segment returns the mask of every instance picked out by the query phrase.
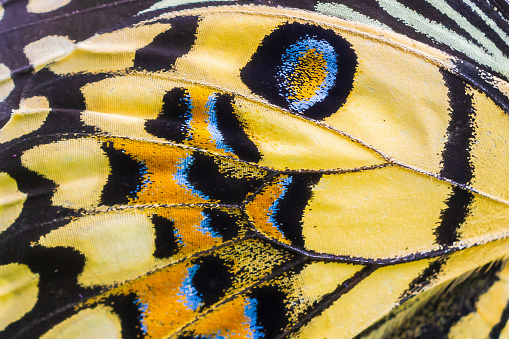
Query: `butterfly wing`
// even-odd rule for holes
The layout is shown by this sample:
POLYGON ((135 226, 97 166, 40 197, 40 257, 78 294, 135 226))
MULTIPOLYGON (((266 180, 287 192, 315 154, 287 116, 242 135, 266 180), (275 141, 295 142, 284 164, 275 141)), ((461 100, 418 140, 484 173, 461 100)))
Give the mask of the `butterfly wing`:
POLYGON ((17 40, 18 32, 35 30, 29 25, 12 25, 12 18, 19 3, 6 4, 1 24, 13 26, 2 33, 23 58, 5 58, 2 113, 8 119, 0 131, 1 153, 2 220, 0 276, 5 283, 2 323, 5 337, 93 337, 266 337, 353 337, 433 333, 421 319, 435 310, 443 324, 436 330, 460 337, 465 329, 476 329, 480 336, 504 331, 507 299, 504 264, 494 264, 507 256, 507 192, 505 188, 508 90, 505 45, 492 42, 506 34, 507 23, 495 8, 473 3, 467 5, 480 17, 489 14, 488 28, 480 35, 457 16, 462 8, 436 2, 430 11, 415 11, 409 3, 377 1, 369 6, 306 2, 293 8, 231 4, 224 6, 162 3, 89 4, 68 17, 67 3, 46 13, 36 1, 23 8, 27 22, 38 17, 37 26, 56 20, 55 27, 17 40), (67 22, 81 16, 88 21, 96 11, 101 25, 81 30, 67 22), (439 310, 448 305, 476 304, 455 313, 439 310), (498 321, 477 326, 483 311, 498 321), (442 25, 432 20, 437 10, 442 14, 442 25), (446 302, 428 302, 445 295, 446 302), (485 277, 475 271, 484 266, 485 277), (489 300, 502 299, 499 307, 489 300))

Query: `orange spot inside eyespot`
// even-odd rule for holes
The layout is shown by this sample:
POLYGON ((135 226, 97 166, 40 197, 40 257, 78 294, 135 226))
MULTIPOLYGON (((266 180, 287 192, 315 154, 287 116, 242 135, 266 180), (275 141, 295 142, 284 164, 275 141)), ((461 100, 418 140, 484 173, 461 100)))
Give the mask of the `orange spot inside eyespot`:
POLYGON ((314 97, 322 84, 328 75, 327 67, 327 63, 323 55, 313 48, 301 53, 302 54, 292 74, 290 74, 287 80, 289 93, 288 99, 292 101, 296 101, 300 102, 309 100, 314 97))

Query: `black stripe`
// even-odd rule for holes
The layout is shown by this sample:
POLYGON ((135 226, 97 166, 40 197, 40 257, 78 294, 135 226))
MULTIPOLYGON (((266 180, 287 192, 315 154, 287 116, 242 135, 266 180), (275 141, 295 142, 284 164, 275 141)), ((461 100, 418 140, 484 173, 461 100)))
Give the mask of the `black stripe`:
POLYGON ((244 125, 235 112, 235 109, 233 104, 234 98, 228 94, 218 94, 213 109, 216 109, 217 124, 225 143, 229 146, 240 159, 250 162, 257 162, 261 159, 261 155, 257 147, 254 143, 248 136, 244 130, 244 125))
POLYGON ((264 334, 266 338, 274 338, 283 331, 286 326, 288 325, 287 310, 284 303, 288 301, 288 296, 276 285, 267 285, 253 290, 249 293, 249 297, 257 300, 256 311, 256 324, 260 332, 264 334))
POLYGON ((435 261, 430 264, 421 274, 410 283, 408 289, 403 293, 399 299, 399 303, 402 304, 409 299, 417 294, 430 284, 432 280, 436 278, 440 272, 442 267, 445 263, 446 259, 445 257, 441 257, 435 261))
POLYGON ((106 205, 127 204, 129 200, 135 198, 143 183, 143 175, 145 168, 143 164, 121 149, 116 149, 111 142, 105 142, 101 148, 107 154, 111 171, 106 183, 103 188, 101 196, 101 205, 106 205))
POLYGON ((454 244, 459 238, 458 228, 464 223, 469 212, 469 206, 475 196, 472 193, 455 186, 452 188, 452 192, 446 203, 447 207, 441 212, 440 221, 441 219, 440 225, 435 229, 434 233, 436 236, 436 241, 439 245, 446 246, 454 244))
MULTIPOLYGON (((509 49, 509 41, 506 41, 499 36, 477 13, 472 8, 461 1, 457 1, 447 0, 448 5, 450 6, 468 20, 471 24, 475 26, 505 54, 508 55, 509 49)), ((486 13, 487 16, 491 18, 495 12, 490 10, 490 13, 486 13)), ((502 30, 501 26, 498 27, 502 30)))
POLYGON ((506 326, 509 319, 509 302, 504 309, 501 317, 499 322, 492 328, 489 338, 492 339, 499 339, 502 331, 506 326))
MULTIPOLYGON (((110 306, 113 310, 114 314, 118 315, 121 325, 121 338, 141 338, 145 337, 141 321, 143 318, 139 302, 140 301, 139 296, 135 293, 130 293, 128 294, 122 294, 109 296, 102 304, 106 306, 110 306)), ((98 304, 91 306, 93 307, 98 304)))
POLYGON ((509 114, 509 97, 492 84, 497 81, 484 72, 480 72, 476 66, 468 62, 461 60, 453 60, 454 67, 454 71, 458 77, 469 83, 473 87, 479 89, 489 96, 506 114, 509 114))
MULTIPOLYGON (((469 184, 472 178, 474 169, 470 158, 471 144, 474 139, 474 120, 475 112, 472 101, 472 96, 466 93, 466 84, 457 77, 447 72, 443 71, 444 80, 449 90, 450 115, 451 119, 447 131, 447 135, 448 139, 445 145, 442 155, 442 168, 440 176, 461 184, 465 185, 469 184)), ((447 207, 441 212, 440 223, 435 230, 436 240, 438 244, 446 246, 451 245, 458 240, 458 230, 465 220, 469 212, 469 206, 472 201, 473 197, 472 193, 456 186, 453 186, 451 194, 446 202, 447 207)))
MULTIPOLYGON (((473 38, 468 31, 459 26, 457 22, 442 12, 441 10, 424 0, 398 0, 398 2, 422 16, 433 22, 442 24, 443 26, 459 35, 464 37, 468 39, 470 43, 481 47, 483 46, 473 38)), ((466 13, 459 13, 464 17, 466 13)))
POLYGON ((227 291, 231 289, 235 280, 231 267, 235 266, 233 261, 226 259, 219 258, 218 256, 211 255, 195 260, 193 263, 197 269, 191 280, 192 287, 194 287, 203 304, 200 307, 201 309, 209 307, 222 299, 225 295, 227 291))
POLYGON ((154 225, 155 237, 154 243, 155 247, 154 254, 153 252, 154 257, 159 259, 168 258, 177 253, 179 249, 177 240, 175 236, 175 232, 174 221, 154 214, 151 218, 152 224, 154 225))
POLYGON ((202 213, 209 221, 209 227, 215 232, 216 232, 222 236, 223 241, 231 240, 239 235, 240 225, 244 225, 245 223, 240 214, 235 213, 222 210, 215 208, 205 208, 202 213))
MULTIPOLYGON (((221 158, 215 158, 211 156, 194 151, 192 161, 185 174, 190 184, 197 190, 207 196, 212 200, 217 200, 224 204, 239 204, 243 202, 249 194, 254 193, 258 188, 262 186, 264 182, 264 178, 255 176, 249 177, 247 176, 240 178, 230 174, 221 167, 221 158)), ((250 167, 246 167, 244 173, 248 173, 250 167)))
POLYGON ((470 314, 475 314, 479 299, 498 281, 497 274, 501 267, 500 262, 486 264, 481 268, 473 271, 461 278, 454 279, 442 287, 434 288, 397 308, 359 334, 356 338, 381 337, 381 333, 376 330, 388 322, 395 321, 383 330, 383 338, 426 338, 430 339, 441 338, 447 338, 451 328, 456 325, 461 319, 470 314))
POLYGON ((312 195, 312 189, 319 181, 322 175, 318 174, 306 173, 308 174, 296 174, 291 176, 292 181, 288 186, 285 194, 278 204, 278 208, 275 213, 274 218, 278 225, 278 229, 284 234, 285 238, 291 241, 293 245, 304 249, 304 239, 302 233, 302 219, 304 215, 304 211, 312 195))
POLYGON ((134 68, 150 71, 170 70, 173 66, 178 58, 188 53, 195 42, 198 23, 198 16, 185 16, 183 17, 177 17, 168 21, 171 25, 170 29, 157 35, 150 44, 138 50, 135 55, 134 64, 134 68))
POLYGON ((188 127, 187 122, 191 117, 192 104, 189 98, 189 94, 185 88, 180 88, 178 87, 166 92, 163 98, 163 105, 161 113, 156 119, 150 119, 145 122, 145 130, 149 133, 155 136, 179 143, 182 143, 185 139, 188 133, 188 127))
POLYGON ((279 335, 274 338, 279 339, 288 338, 290 334, 295 332, 306 325, 313 319, 318 316, 332 305, 342 296, 346 294, 376 270, 379 267, 372 265, 374 266, 368 266, 359 271, 352 277, 348 279, 341 284, 332 292, 324 296, 320 301, 313 305, 313 309, 311 310, 295 324, 280 335, 279 335))
POLYGON ((462 80, 455 76, 444 71, 443 73, 445 82, 449 90, 450 115, 451 119, 447 131, 447 140, 442 155, 442 169, 439 175, 458 183, 465 185, 469 183, 473 175, 473 165, 470 160, 471 143, 474 139, 474 123, 475 111, 472 100, 472 96, 466 93, 466 85, 462 80))
MULTIPOLYGON (((503 13, 508 20, 509 18, 509 2, 506 0, 492 0, 498 7, 498 8, 502 10, 501 12, 503 13)), ((503 23, 507 23, 506 21, 503 23)), ((500 23, 499 26, 501 26, 500 23)), ((486 2, 488 2, 487 0, 486 2)))
POLYGON ((35 96, 43 96, 47 98, 49 102, 49 106, 53 109, 64 109, 82 111, 86 109, 86 102, 81 90, 84 85, 102 80, 114 76, 106 73, 92 74, 77 74, 70 76, 62 76, 54 73, 48 69, 43 69, 35 74, 27 83, 23 93, 23 98, 29 98, 35 96))

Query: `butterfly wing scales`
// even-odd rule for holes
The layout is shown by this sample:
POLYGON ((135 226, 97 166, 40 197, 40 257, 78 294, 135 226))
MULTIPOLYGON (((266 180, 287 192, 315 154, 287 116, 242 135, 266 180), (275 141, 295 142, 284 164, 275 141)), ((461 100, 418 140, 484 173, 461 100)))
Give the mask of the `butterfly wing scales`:
MULTIPOLYGON (((441 58, 440 68, 421 55, 414 62, 426 64, 437 78, 428 82, 437 85, 430 115, 420 115, 426 128, 415 128, 411 120, 391 122, 396 126, 407 126, 408 131, 429 131, 445 139, 434 147, 414 146, 416 150, 427 150, 430 156, 401 147, 393 140, 383 147, 387 137, 368 126, 376 119, 375 110, 365 109, 372 122, 355 128, 340 118, 357 114, 345 101, 345 111, 319 122, 295 115, 294 110, 308 107, 306 92, 290 89, 288 108, 275 107, 273 99, 247 87, 235 73, 244 66, 268 34, 288 27, 309 29, 317 21, 329 28, 331 18, 299 14, 292 24, 280 19, 292 11, 258 17, 257 8, 230 14, 231 9, 190 10, 201 17, 191 25, 196 35, 179 56, 164 63, 150 63, 151 48, 176 41, 172 30, 186 31, 178 12, 134 28, 141 40, 129 40, 120 56, 126 64, 83 55, 97 50, 102 52, 129 28, 96 36, 59 61, 37 72, 25 88, 20 107, 0 133, 0 138, 5 144, 2 186, 11 202, 5 215, 4 244, 22 234, 25 240, 5 247, 4 281, 22 281, 25 289, 16 300, 21 305, 16 316, 25 320, 4 317, 9 333, 46 333, 43 337, 72 336, 81 331, 94 336, 93 326, 101 324, 111 335, 165 337, 256 336, 285 336, 310 337, 344 330, 344 337, 355 335, 414 294, 444 284, 505 255, 504 226, 506 207, 502 186, 489 174, 487 153, 502 159, 499 149, 479 126, 505 125, 505 114, 498 104, 460 79, 443 73, 458 71, 447 64, 449 56, 424 48, 424 52, 441 58), (371 174, 388 173, 400 183, 397 173, 409 172, 409 200, 416 196, 413 185, 419 176, 444 188, 439 199, 427 196, 430 205, 455 200, 452 207, 439 206, 432 220, 443 221, 464 200, 469 209, 462 212, 465 220, 452 217, 458 228, 440 238, 434 227, 411 235, 421 244, 405 253, 424 259, 406 263, 399 259, 402 250, 387 254, 364 245, 349 244, 353 249, 342 252, 316 247, 309 239, 325 239, 312 231, 325 223, 320 215, 334 213, 342 196, 326 190, 350 177, 354 179, 346 188, 353 196, 344 200, 348 209, 358 196, 374 196, 351 188, 371 174), (444 84, 451 77, 473 113, 468 121, 454 121, 454 97, 444 84), (216 41, 221 25, 230 28, 235 21, 247 27, 259 24, 259 36, 246 39, 232 31, 228 39, 216 41), (440 158, 442 144, 461 145, 461 139, 451 139, 451 126, 472 132, 461 134, 471 152, 440 158), (216 58, 223 61, 224 70, 201 66, 215 43, 224 44, 216 58), (438 259, 427 258, 436 245, 437 250, 473 247, 438 259), (372 312, 345 322, 345 314, 360 304, 372 312), (321 262, 327 260, 399 264, 383 267, 321 262), (168 303, 181 310, 188 316, 174 323, 166 309, 168 303), (381 301, 377 286, 399 285, 381 301), (204 281, 216 281, 218 289, 195 290, 204 281), (144 92, 135 100, 123 100, 124 92, 144 92), (303 220, 311 220, 304 236, 296 231, 303 220), (90 165, 89 171, 66 171, 83 163, 90 165), (455 160, 466 163, 459 173, 452 170, 455 160), (167 112, 182 112, 176 121, 166 119, 167 112), (296 210, 293 217, 278 216, 278 211, 296 210), (174 72, 163 81, 154 73, 174 72), (53 316, 45 323, 38 320, 49 311, 53 316), (319 285, 319 291, 304 291, 306 286, 319 285), (59 285, 67 287, 65 295, 57 295, 59 285), (226 314, 239 314, 233 321, 226 320, 226 314), (330 325, 340 318, 346 327, 330 325), (228 127, 240 133, 228 136, 228 127), (250 45, 230 44, 237 39, 250 45), (302 126, 309 131, 294 135, 302 126), (327 149, 333 143, 341 152, 327 149), (160 291, 169 292, 159 301, 160 291), (436 114, 438 120, 425 122, 436 114), (325 136, 315 141, 314 134, 325 136), (306 150, 294 148, 300 143, 306 150)), ((360 104, 366 85, 358 78, 351 100, 360 104)), ((375 88, 374 102, 384 100, 375 94, 389 93, 380 83, 367 78, 375 88)), ((417 136, 408 140, 423 143, 437 138, 417 136)), ((358 53, 363 49, 354 43, 359 36, 348 39, 358 53)), ((499 140, 506 140, 503 127, 496 131, 499 140)), ((316 53, 301 62, 313 64, 316 53)), ((400 81, 404 76, 395 72, 391 77, 400 81)), ((364 54, 359 65, 370 64, 364 54)), ((385 52, 399 54, 393 45, 385 52)), ((413 54, 404 52, 404 59, 411 60, 413 54)), ((368 234, 360 222, 360 234, 368 234)), ((354 234, 350 239, 365 239, 354 234)), ((381 43, 378 37, 369 42, 381 43)))

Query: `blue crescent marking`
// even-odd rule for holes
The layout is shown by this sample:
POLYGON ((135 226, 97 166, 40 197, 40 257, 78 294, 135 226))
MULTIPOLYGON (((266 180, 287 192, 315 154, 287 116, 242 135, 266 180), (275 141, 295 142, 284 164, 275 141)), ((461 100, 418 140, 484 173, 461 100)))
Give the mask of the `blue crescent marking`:
POLYGON ((217 97, 215 93, 209 96, 206 106, 206 110, 208 115, 208 122, 207 120, 208 125, 207 129, 211 135, 216 144, 217 148, 221 149, 228 153, 235 154, 235 152, 225 143, 223 135, 219 128, 218 124, 217 115, 216 105, 217 97))
POLYGON ((190 309, 196 312, 203 304, 201 297, 196 289, 192 283, 193 278, 200 266, 199 265, 195 265, 188 268, 186 277, 183 283, 179 288, 178 296, 182 296, 185 300, 183 304, 190 309))
POLYGON ((257 339, 264 338, 265 334, 259 331, 263 329, 263 328, 257 324, 257 309, 258 301, 253 298, 247 298, 247 303, 244 309, 244 314, 248 319, 249 325, 251 333, 246 337, 252 339, 257 339))
POLYGON ((174 176, 175 179, 180 186, 185 188, 189 190, 193 193, 201 197, 206 200, 209 200, 210 198, 202 192, 195 188, 188 180, 188 173, 189 168, 192 164, 194 159, 191 155, 184 158, 179 162, 177 166, 177 170, 174 176))
POLYGON ((283 189, 282 193, 280 195, 273 203, 269 208, 269 220, 282 234, 279 223, 275 220, 274 216, 279 209, 278 205, 281 202, 285 195, 288 189, 288 185, 292 183, 292 177, 287 177, 289 178, 284 179, 282 183, 283 189))

